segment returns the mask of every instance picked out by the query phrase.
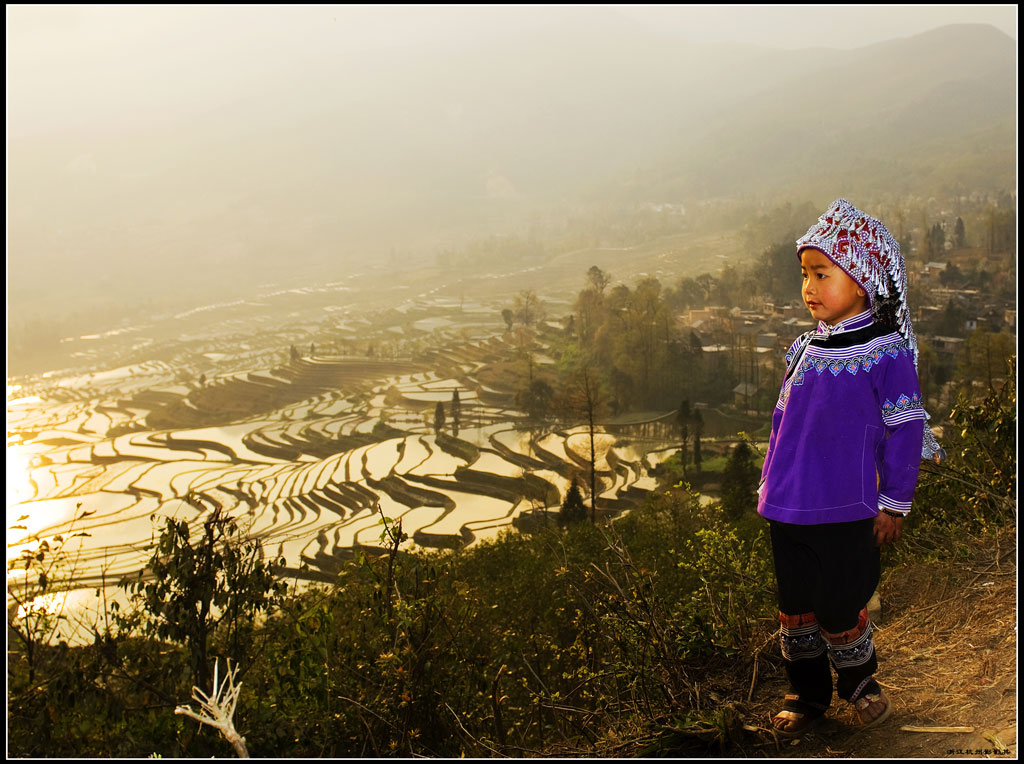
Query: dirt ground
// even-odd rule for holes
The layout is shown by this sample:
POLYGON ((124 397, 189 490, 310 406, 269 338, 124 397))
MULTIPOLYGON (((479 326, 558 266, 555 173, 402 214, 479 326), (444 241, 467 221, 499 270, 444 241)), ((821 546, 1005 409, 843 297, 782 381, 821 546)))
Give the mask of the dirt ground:
POLYGON ((898 567, 884 573, 881 587, 882 613, 874 632, 881 666, 876 676, 894 703, 893 715, 875 728, 859 729, 851 706, 835 699, 826 719, 799 741, 775 740, 768 721, 787 689, 783 674, 774 670, 736 705, 745 732, 738 746, 750 757, 937 758, 1017 758, 1017 695, 1016 528, 1004 530, 994 542, 970 542, 967 562, 920 564, 898 567))

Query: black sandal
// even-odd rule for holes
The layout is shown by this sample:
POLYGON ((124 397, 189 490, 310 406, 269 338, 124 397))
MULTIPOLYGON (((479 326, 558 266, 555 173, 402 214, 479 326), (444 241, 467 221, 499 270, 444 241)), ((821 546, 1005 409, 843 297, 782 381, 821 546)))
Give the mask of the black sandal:
POLYGON ((824 716, 828 709, 828 705, 802 700, 797 694, 787 694, 784 700, 783 709, 772 717, 772 727, 780 736, 789 737, 796 737, 805 733, 820 719, 824 716), (783 717, 787 712, 790 717, 783 717))

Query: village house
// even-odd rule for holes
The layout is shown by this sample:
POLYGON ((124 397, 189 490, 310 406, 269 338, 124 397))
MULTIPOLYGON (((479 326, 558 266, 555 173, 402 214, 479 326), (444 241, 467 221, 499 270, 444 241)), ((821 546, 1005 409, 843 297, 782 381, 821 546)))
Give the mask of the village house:
POLYGON ((690 309, 687 320, 690 326, 694 326, 695 322, 716 319, 726 318, 728 315, 728 309, 722 306, 709 306, 701 309, 690 309))
POLYGON ((734 399, 734 404, 738 410, 748 410, 754 408, 755 399, 758 392, 758 386, 749 382, 742 382, 733 389, 734 399))
POLYGON ((963 346, 964 340, 960 338, 940 336, 934 336, 927 338, 929 342, 938 354, 945 357, 945 360, 950 361, 955 360, 963 346))
POLYGON ((806 318, 808 315, 807 307, 802 303, 792 303, 781 308, 778 312, 785 319, 797 319, 806 318))
POLYGON ((934 262, 927 262, 920 271, 916 271, 909 274, 912 280, 916 278, 923 286, 940 286, 942 274, 947 270, 948 264, 945 262, 934 262))
POLYGON ((796 317, 788 318, 782 322, 784 327, 791 332, 794 340, 800 334, 812 330, 816 327, 816 323, 807 317, 807 312, 805 309, 804 315, 798 318, 796 317))

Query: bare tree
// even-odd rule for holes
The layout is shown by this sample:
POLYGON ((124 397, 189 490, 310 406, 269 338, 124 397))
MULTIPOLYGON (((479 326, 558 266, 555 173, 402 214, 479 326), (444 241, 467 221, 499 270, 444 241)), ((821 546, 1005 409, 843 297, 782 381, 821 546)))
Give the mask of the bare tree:
POLYGON ((678 427, 681 444, 680 451, 680 458, 683 476, 685 477, 688 457, 689 426, 692 419, 692 413, 689 400, 684 398, 677 412, 676 421, 678 427))
POLYGON ((534 291, 530 290, 524 290, 516 297, 514 314, 516 319, 525 326, 530 326, 544 320, 545 312, 543 304, 534 291))
POLYGON ((694 439, 693 454, 693 460, 698 477, 700 476, 702 459, 701 442, 701 438, 704 424, 702 415, 699 409, 694 409, 692 413, 693 435, 694 439))
POLYGON ((591 520, 596 523, 597 496, 596 475, 596 452, 595 443, 596 421, 604 412, 608 403, 608 396, 599 374, 599 368, 590 357, 581 357, 575 364, 571 374, 567 396, 569 410, 572 414, 585 416, 587 422, 589 438, 589 478, 591 501, 591 520))

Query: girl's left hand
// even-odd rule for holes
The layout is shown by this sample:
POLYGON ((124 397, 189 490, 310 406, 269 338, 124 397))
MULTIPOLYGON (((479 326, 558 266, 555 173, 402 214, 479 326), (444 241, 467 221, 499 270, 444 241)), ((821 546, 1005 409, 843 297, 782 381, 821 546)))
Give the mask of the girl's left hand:
POLYGON ((876 542, 876 546, 880 547, 887 543, 894 542, 900 538, 902 532, 903 518, 895 518, 880 511, 875 519, 873 528, 876 542))

